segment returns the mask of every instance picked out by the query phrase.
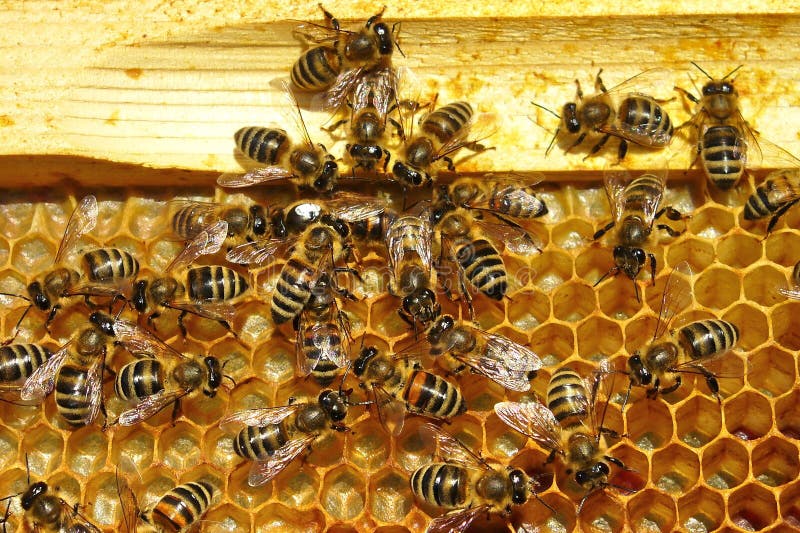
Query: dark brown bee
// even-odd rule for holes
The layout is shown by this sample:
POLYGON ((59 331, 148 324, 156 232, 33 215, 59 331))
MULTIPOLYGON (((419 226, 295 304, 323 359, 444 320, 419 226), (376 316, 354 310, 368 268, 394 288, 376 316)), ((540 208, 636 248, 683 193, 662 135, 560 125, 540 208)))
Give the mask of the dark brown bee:
POLYGON ((736 185, 745 171, 748 158, 748 148, 753 145, 758 151, 758 144, 749 125, 742 116, 738 101, 738 93, 731 78, 743 65, 740 65, 720 79, 714 79, 696 63, 691 63, 710 80, 703 87, 699 98, 685 90, 678 87, 674 88, 698 106, 693 118, 679 127, 692 124, 697 136, 697 156, 709 181, 722 190, 729 190, 736 185))
POLYGON ((152 320, 160 316, 162 308, 179 310, 178 324, 184 336, 187 332, 182 320, 189 313, 220 322, 226 329, 230 330, 230 321, 234 319, 235 311, 231 302, 245 293, 249 287, 247 280, 239 273, 225 266, 203 266, 187 268, 199 256, 218 252, 227 237, 227 222, 219 221, 206 230, 201 231, 167 267, 163 276, 137 281, 134 287, 132 299, 134 307, 139 313, 147 315, 147 323, 152 325, 152 320))
POLYGON ((562 132, 569 136, 577 136, 566 152, 580 145, 589 137, 601 136, 599 140, 590 150, 587 157, 594 155, 600 151, 612 136, 620 139, 618 157, 621 161, 626 155, 629 142, 649 148, 662 148, 670 143, 673 133, 673 125, 667 112, 659 105, 666 100, 659 100, 638 92, 623 94, 631 90, 633 84, 641 85, 651 78, 658 78, 663 72, 659 69, 650 69, 628 79, 608 91, 600 78, 602 68, 595 78, 595 88, 597 94, 585 98, 579 81, 575 80, 577 87, 577 102, 569 102, 563 106, 561 115, 534 103, 538 107, 558 117, 561 122, 546 152, 551 150, 557 138, 562 132))
POLYGON ((435 457, 437 461, 419 468, 411 475, 410 482, 411 490, 418 499, 430 505, 451 511, 432 520, 427 529, 427 533, 464 532, 481 514, 498 513, 510 518, 513 506, 526 504, 531 493, 538 499, 534 491, 534 481, 520 468, 492 466, 454 437, 433 424, 425 424, 420 429, 422 435, 434 441, 437 449, 435 457))
MULTIPOLYGON (((669 206, 660 208, 666 181, 666 170, 659 174, 644 174, 631 180, 627 172, 605 171, 604 176, 605 188, 613 216, 612 221, 596 232, 593 238, 597 240, 614 227, 617 226, 616 243, 613 250, 615 265, 596 282, 595 286, 602 282, 607 276, 615 276, 621 272, 634 282, 636 298, 640 300, 638 285, 635 280, 649 257, 651 273, 651 280, 655 281, 656 261, 654 254, 644 252, 643 246, 649 238, 653 228, 654 221, 664 215, 671 220, 676 221, 684 218, 678 211, 669 206)), ((674 238, 682 233, 665 224, 657 224, 657 228, 666 232, 674 238)))
POLYGON ((421 369, 419 364, 408 359, 380 355, 376 347, 363 348, 353 367, 354 374, 361 379, 362 385, 371 388, 381 423, 388 432, 394 435, 399 435, 403 427, 406 412, 436 419, 447 420, 466 411, 467 406, 458 386, 436 375, 421 369))
POLYGON ((557 370, 552 376, 547 389, 547 407, 537 402, 518 403, 514 402, 501 402, 495 405, 495 412, 501 420, 517 431, 528 437, 550 453, 550 460, 561 455, 567 472, 586 493, 582 498, 578 507, 579 514, 587 498, 597 491, 608 487, 612 487, 628 491, 628 489, 614 485, 609 480, 612 464, 625 470, 625 466, 620 460, 606 454, 607 448, 602 438, 602 434, 618 435, 603 426, 602 417, 598 418, 595 412, 601 373, 597 374, 588 387, 584 380, 574 370, 565 367, 557 370))
POLYGON ((249 473, 248 482, 250 486, 260 486, 278 475, 289 463, 306 450, 321 434, 331 430, 342 432, 348 430, 341 422, 346 417, 348 408, 343 394, 324 389, 320 394, 316 403, 294 403, 290 405, 268 408, 251 409, 237 412, 224 418, 219 424, 222 429, 235 434, 234 441, 234 451, 241 457, 254 461, 249 473))
POLYGON ((227 231, 225 239, 225 244, 229 249, 245 242, 262 239, 271 235, 272 227, 269 210, 265 207, 258 204, 245 205, 241 204, 224 204, 209 202, 202 202, 180 199, 169 202, 171 214, 170 220, 173 234, 180 239, 190 241, 194 239, 204 231, 209 231, 217 222, 224 221, 227 225, 227 231))
POLYGON ((303 23, 294 31, 308 42, 318 44, 302 54, 292 67, 291 76, 292 83, 296 88, 307 91, 325 91, 323 104, 326 109, 339 109, 368 74, 391 67, 391 59, 395 47, 399 48, 396 41, 397 24, 391 29, 382 19, 384 9, 367 20, 363 28, 355 32, 341 29, 338 20, 321 6, 327 24, 303 23))
POLYGON ((533 187, 539 180, 534 183, 523 183, 520 177, 509 175, 502 175, 488 174, 480 178, 460 177, 447 186, 448 195, 454 204, 464 208, 488 212, 498 216, 526 220, 540 217, 546 215, 548 211, 545 202, 536 195, 533 187))
POLYGON ((734 348, 739 338, 739 330, 734 324, 720 319, 709 319, 692 322, 676 330, 668 331, 675 314, 691 301, 689 282, 691 271, 688 264, 684 262, 676 266, 668 277, 662 298, 657 325, 651 342, 633 354, 628 361, 630 383, 624 404, 628 400, 632 386, 647 387, 647 398, 654 398, 659 394, 667 394, 676 390, 681 384, 681 374, 699 374, 703 376, 712 394, 721 402, 716 376, 703 365, 722 356, 734 348))
POLYGON ((766 232, 767 236, 783 215, 800 200, 800 168, 791 168, 774 171, 767 175, 763 182, 757 185, 752 195, 748 197, 744 207, 743 215, 746 220, 755 220, 770 217, 766 232))

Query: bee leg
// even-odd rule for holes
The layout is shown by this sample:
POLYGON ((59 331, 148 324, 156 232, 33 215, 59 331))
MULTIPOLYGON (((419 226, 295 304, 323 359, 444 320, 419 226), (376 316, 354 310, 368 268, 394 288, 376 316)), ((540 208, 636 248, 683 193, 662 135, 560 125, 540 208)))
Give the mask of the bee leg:
POLYGON ((710 390, 712 394, 717 400, 720 405, 721 403, 721 399, 719 395, 719 385, 715 375, 703 367, 697 366, 698 371, 703 375, 710 390))
POLYGON ((611 229, 613 228, 615 224, 614 220, 610 221, 607 225, 595 232, 593 236, 593 240, 597 240, 600 238, 611 229))
POLYGON ((173 427, 175 426, 178 418, 181 414, 181 399, 177 398, 173 404, 173 409, 171 417, 173 427))
POLYGON ((667 206, 662 209, 656 214, 656 218, 660 217, 664 213, 668 219, 675 221, 691 218, 691 215, 684 215, 677 210, 671 206, 667 206))
POLYGON ((780 218, 793 206, 800 200, 796 199, 783 205, 778 209, 775 212, 769 221, 764 239, 769 235, 774 228, 780 218))
MULTIPOLYGON (((399 137, 404 140, 405 138, 405 133, 402 124, 393 118, 388 118, 388 121, 392 126, 395 130, 395 134, 399 137)), ((397 105, 394 105, 391 111, 397 108, 397 105)))
POLYGON ((384 174, 387 172, 388 165, 390 161, 391 156, 390 152, 386 149, 385 148, 381 148, 382 151, 384 156, 384 161, 382 169, 384 174))
POLYGON ((610 134, 605 134, 600 140, 600 141, 593 146, 590 151, 584 158, 585 160, 599 152, 607 142, 611 136, 610 134))
POLYGON ((676 230, 665 224, 657 224, 656 227, 658 229, 667 232, 668 235, 672 237, 677 237, 684 233, 684 231, 682 231, 676 230))
POLYGON ((187 329, 184 324, 183 322, 185 317, 188 313, 187 311, 183 310, 179 315, 177 320, 179 329, 180 330, 183 337, 184 339, 187 335, 187 329))
POLYGON ((619 266, 614 266, 596 281, 594 285, 595 287, 601 283, 602 281, 608 277, 614 277, 619 274, 620 270, 619 266))
POLYGON ((335 30, 338 31, 340 30, 340 26, 338 20, 329 12, 323 7, 321 3, 317 5, 322 10, 327 23, 335 30))
POLYGON ((232 334, 234 338, 239 338, 238 334, 234 331, 229 323, 225 320, 218 320, 217 322, 222 326, 230 333, 232 334))
MULTIPOLYGON (((699 104, 700 100, 695 96, 684 89, 676 86, 674 86, 673 89, 680 93, 695 104, 699 104)), ((685 123, 680 126, 677 129, 681 128, 687 123, 685 123)), ((692 122, 691 118, 688 122, 692 122)))
POLYGON ((621 138, 618 150, 618 163, 623 161, 627 152, 628 146, 628 142, 624 139, 621 138))
POLYGON ((603 458, 607 461, 624 470, 633 472, 637 472, 636 470, 626 466, 624 462, 617 458, 608 455, 604 455, 603 458))
MULTIPOLYGON (((338 121, 326 128, 325 127, 321 128, 324 132, 325 131, 329 133, 332 133, 339 128, 345 124, 350 121, 348 119, 344 119, 339 121, 338 121)), ((348 101, 347 105, 352 107, 352 106, 348 101)))
POLYGON ((86 306, 91 310, 97 309, 97 305, 92 302, 91 299, 91 295, 87 294, 85 295, 84 296, 84 301, 86 306))
POLYGON ((61 307, 60 303, 56 305, 52 307, 49 313, 45 323, 45 330, 49 333, 51 332, 50 331, 49 327, 52 322, 54 319, 57 312, 61 307))
POLYGON ((674 384, 669 387, 661 389, 661 393, 664 394, 668 394, 673 392, 679 388, 682 382, 681 376, 676 376, 674 384))
POLYGON ((655 286, 656 268, 656 259, 653 253, 648 253, 649 261, 650 261, 651 279, 652 285, 655 286))
POLYGON ((578 100, 582 100, 584 95, 584 94, 581 87, 579 79, 575 79, 576 87, 576 95, 578 100))
POLYGON ((595 81, 595 89, 599 92, 606 93, 608 92, 603 82, 602 83, 601 75, 604 69, 600 68, 596 76, 595 81))
POLYGON ((453 161, 450 157, 445 156, 441 158, 447 163, 447 169, 452 172, 456 170, 453 161))
POLYGON ((20 326, 25 317, 30 310, 33 305, 29 305, 25 310, 19 319, 15 327, 14 332, 11 338, 4 340, 0 345, 1 346, 5 346, 13 343, 16 338, 19 334, 20 330, 20 326))

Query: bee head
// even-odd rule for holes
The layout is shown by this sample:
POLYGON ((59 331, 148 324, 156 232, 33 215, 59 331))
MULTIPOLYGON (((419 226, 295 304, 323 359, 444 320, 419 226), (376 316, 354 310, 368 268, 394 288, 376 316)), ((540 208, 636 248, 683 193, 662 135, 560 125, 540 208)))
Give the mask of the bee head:
POLYGON ((628 363, 630 380, 637 386, 645 386, 650 384, 652 380, 652 374, 643 364, 640 354, 637 352, 629 358, 628 363))
POLYGON ((48 489, 46 482, 37 482, 30 485, 21 497, 21 505, 24 510, 29 510, 32 506, 35 500, 41 495, 46 493, 48 489))
POLYGON ((269 226, 266 212, 262 205, 252 205, 249 209, 251 224, 251 228, 254 235, 259 236, 264 236, 269 226))
POLYGON ((641 269, 646 263, 646 254, 642 248, 618 245, 613 248, 613 255, 616 264, 626 275, 629 279, 634 280, 638 275, 641 269))
POLYGON ((371 346, 362 349, 360 354, 353 364, 353 371, 356 376, 362 376, 365 372, 369 362, 378 355, 377 347, 371 346))
POLYGON ((725 96, 738 94, 732 81, 720 80, 715 80, 705 84, 702 89, 703 96, 712 96, 721 95, 725 96))
POLYGON ((608 465, 603 462, 597 462, 587 469, 578 470, 575 475, 575 481, 582 487, 586 487, 591 488, 603 485, 607 483, 607 479, 610 472, 608 465))
POLYGON ((341 394, 331 390, 325 390, 320 393, 318 399, 319 405, 328 415, 333 422, 339 422, 344 419, 347 413, 347 405, 341 394))
POLYGON ((440 342, 442 337, 448 332, 454 328, 455 322, 452 316, 448 315, 443 315, 436 320, 429 329, 427 333, 428 341, 432 344, 436 344, 440 342))
POLYGON ((342 238, 347 238, 350 234, 350 228, 345 222, 340 219, 336 218, 329 214, 325 214, 320 218, 320 222, 330 227, 336 231, 342 238))
POLYGON ((323 163, 322 171, 320 173, 315 179, 313 183, 313 188, 318 192, 323 192, 327 193, 332 191, 336 184, 338 177, 338 165, 334 160, 330 159, 323 163))
POLYGON ((512 489, 511 494, 513 503, 518 505, 523 504, 527 501, 528 495, 528 486, 527 475, 520 469, 516 468, 509 471, 509 480, 511 481, 512 489))
POLYGON ((414 187, 418 187, 426 183, 430 182, 431 178, 429 174, 415 169, 401 161, 396 161, 391 169, 393 174, 401 184, 414 187))
POLYGON ((140 280, 135 283, 132 298, 133 305, 137 312, 142 313, 146 311, 147 307, 147 299, 146 295, 148 284, 148 280, 140 280))
POLYGON ((403 298, 402 305, 404 311, 416 320, 422 323, 427 323, 435 320, 438 316, 441 309, 440 305, 436 301, 435 294, 429 288, 420 288, 403 298))
POLYGON ((101 312, 94 312, 89 316, 89 321, 94 324, 106 335, 112 337, 116 336, 114 328, 115 319, 101 312))
POLYGON ((203 388, 204 395, 211 397, 215 396, 218 388, 220 387, 223 378, 222 365, 216 357, 208 356, 203 358, 203 362, 206 367, 207 377, 207 381, 203 388))
POLYGON ((376 36, 379 54, 382 56, 387 56, 392 54, 395 43, 393 36, 393 33, 386 22, 378 22, 371 27, 376 36))
POLYGON ((39 281, 35 281, 29 284, 27 289, 31 300, 36 307, 43 311, 47 311, 51 309, 52 306, 49 297, 45 294, 39 281))
POLYGON ((563 106, 561 115, 563 123, 568 132, 572 134, 575 134, 579 132, 581 128, 581 124, 577 112, 577 103, 571 102, 563 106))

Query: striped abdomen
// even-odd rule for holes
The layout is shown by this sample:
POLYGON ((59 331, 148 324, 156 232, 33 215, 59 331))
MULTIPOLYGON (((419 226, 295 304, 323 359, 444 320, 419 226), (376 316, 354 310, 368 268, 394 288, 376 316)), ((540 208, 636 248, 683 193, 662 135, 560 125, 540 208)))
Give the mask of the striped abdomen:
POLYGON ((508 185, 500 182, 492 183, 488 204, 490 210, 514 217, 526 219, 544 216, 548 211, 545 203, 535 195, 529 187, 508 185))
POLYGON ((491 298, 498 300, 502 299, 507 289, 507 274, 503 261, 495 247, 487 240, 480 238, 470 242, 465 240, 456 245, 456 259, 463 270, 467 278, 476 288, 491 298))
POLYGON ((673 125, 668 115, 657 102, 647 96, 633 95, 623 99, 618 111, 619 128, 627 139, 640 144, 659 147, 667 145, 671 139, 673 132, 673 125))
POLYGON ((373 243, 381 243, 386 236, 387 228, 394 220, 395 214, 389 210, 384 212, 364 219, 355 221, 348 224, 352 237, 358 241, 373 243))
POLYGON ((623 195, 623 200, 625 208, 625 214, 638 214, 643 212, 643 206, 647 203, 652 203, 651 199, 662 195, 664 187, 662 180, 656 176, 651 174, 643 174, 630 182, 625 188, 623 195))
POLYGON ((92 422, 93 411, 90 402, 90 384, 88 368, 73 364, 67 361, 58 370, 55 377, 55 401, 58 411, 67 423, 76 426, 85 426, 92 422))
POLYGON ((743 213, 745 219, 754 220, 772 215, 783 205, 800 197, 800 173, 796 170, 779 170, 769 174, 763 183, 759 184, 752 195, 748 199, 745 205, 743 213))
POLYGON ((286 134, 286 132, 280 129, 260 127, 246 127, 240 129, 235 133, 234 138, 237 146, 242 153, 249 158, 265 165, 276 165, 290 148, 291 144, 286 134))
POLYGON ((736 127, 727 125, 709 127, 704 133, 700 142, 701 159, 706 174, 715 186, 723 190, 729 190, 737 183, 744 171, 744 164, 746 160, 746 145, 742 136, 736 127))
POLYGON ((101 248, 90 251, 83 255, 83 259, 85 267, 85 273, 90 281, 106 283, 134 278, 139 273, 139 262, 129 253, 125 251, 113 248, 101 248))
POLYGON ((587 407, 589 403, 587 391, 583 380, 579 374, 570 368, 561 368, 554 373, 549 382, 546 395, 548 408, 563 427, 568 427, 581 422, 588 416, 587 407))
POLYGON ((293 84, 299 89, 311 91, 321 91, 332 85, 341 71, 341 59, 336 49, 330 46, 316 46, 303 53, 293 65, 290 77, 293 84))
POLYGON ((234 439, 233 445, 235 453, 243 458, 253 460, 263 460, 274 454, 274 452, 284 446, 289 440, 289 436, 283 423, 277 424, 271 424, 263 426, 247 426, 238 433, 234 439))
POLYGON ((17 382, 26 379, 32 375, 34 371, 52 356, 52 352, 48 349, 38 344, 12 344, 6 346, 0 347, 0 386, 17 382))
POLYGON ((126 364, 118 371, 115 381, 115 391, 118 397, 124 400, 128 400, 143 399, 164 390, 164 372, 163 365, 157 360, 148 358, 139 360, 126 364))
POLYGON ((190 482, 178 486, 166 493, 157 503, 151 512, 151 518, 155 525, 160 526, 165 531, 175 533, 184 531, 201 518, 213 500, 214 490, 212 485, 204 481, 190 482))
POLYGON ((444 463, 434 463, 417 469, 411 476, 411 488, 416 497, 430 504, 444 508, 462 508, 466 501, 466 493, 468 482, 468 478, 466 470, 458 466, 444 463))
POLYGON ((473 112, 471 105, 466 102, 460 101, 451 103, 439 108, 426 116, 420 126, 421 131, 436 138, 442 144, 446 143, 454 138, 463 128, 467 126, 472 116, 473 112))
POLYGON ((708 358, 726 352, 734 347, 739 337, 739 332, 736 326, 726 321, 717 319, 708 319, 691 323, 681 328, 677 333, 679 343, 686 353, 694 360, 708 358))
POLYGON ((302 355, 306 360, 306 368, 311 369, 311 376, 320 386, 326 386, 333 382, 339 372, 339 366, 331 356, 335 356, 339 361, 347 358, 342 342, 342 335, 339 325, 334 322, 313 323, 302 332, 302 355))
POLYGON ((271 313, 274 324, 281 324, 293 319, 303 310, 311 295, 310 286, 317 277, 317 270, 307 265, 293 256, 287 262, 282 269, 272 296, 271 305, 271 313))
POLYGON ((188 287, 188 295, 190 299, 197 301, 224 301, 233 299, 243 294, 249 287, 247 280, 237 272, 224 266, 203 266, 189 269, 187 273, 188 287))
POLYGON ((466 404, 458 387, 440 377, 425 371, 414 370, 403 393, 403 398, 411 407, 419 412, 439 418, 450 418, 466 411, 466 404))

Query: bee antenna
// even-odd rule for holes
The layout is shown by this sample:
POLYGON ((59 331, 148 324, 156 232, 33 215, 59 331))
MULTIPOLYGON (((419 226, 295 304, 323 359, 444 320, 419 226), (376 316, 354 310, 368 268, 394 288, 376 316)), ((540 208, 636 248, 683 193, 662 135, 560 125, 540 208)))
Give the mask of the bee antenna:
POLYGON ((630 395, 631 393, 633 382, 632 380, 629 380, 629 382, 625 397, 621 405, 621 414, 623 414, 624 416, 625 409, 629 400, 630 395))
POLYGON ((32 301, 29 297, 23 295, 17 294, 12 293, 0 292, 0 296, 6 296, 13 297, 25 300, 29 302, 33 302, 32 301))
POLYGON ((557 515, 558 513, 557 511, 543 500, 534 489, 534 480, 531 478, 528 482, 530 492, 538 502, 545 506, 549 510, 554 514, 552 515, 557 515))
POLYGON ((724 80, 730 77, 731 76, 744 66, 745 65, 739 65, 730 72, 723 77, 722 79, 724 80))
POLYGON ((561 116, 554 111, 542 105, 532 101, 530 103, 535 106, 549 113, 554 116, 560 120, 561 116))
POLYGON ((25 454, 26 475, 26 480, 28 485, 30 485, 30 472, 28 456, 27 451, 25 454))
MULTIPOLYGON (((693 61, 690 63, 694 66, 707 77, 711 80, 713 80, 713 79, 703 68, 699 66, 696 62, 693 61)), ((737 69, 739 68, 738 66, 737 69)))
POLYGON ((392 33, 395 37, 394 38, 394 44, 400 54, 405 58, 406 56, 401 47, 400 46, 399 41, 397 37, 399 34, 401 26, 401 22, 397 21, 392 26, 392 33))

